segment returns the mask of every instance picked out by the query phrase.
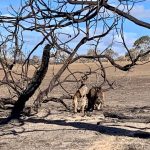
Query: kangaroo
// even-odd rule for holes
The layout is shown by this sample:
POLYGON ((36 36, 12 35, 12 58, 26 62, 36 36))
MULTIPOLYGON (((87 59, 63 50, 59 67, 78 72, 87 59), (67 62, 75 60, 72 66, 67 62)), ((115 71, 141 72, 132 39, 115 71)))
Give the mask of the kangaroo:
POLYGON ((103 109, 104 105, 104 100, 105 96, 104 92, 101 87, 92 87, 89 91, 87 95, 88 100, 88 104, 87 111, 94 111, 92 110, 96 109, 98 110, 103 109))
POLYGON ((105 98, 105 94, 103 90, 102 92, 102 89, 97 92, 97 96, 94 107, 96 107, 94 108, 98 110, 103 109, 104 105, 105 98))
POLYGON ((87 100, 88 102, 87 97, 88 89, 87 85, 82 82, 84 81, 81 81, 81 85, 76 92, 73 97, 73 105, 74 113, 78 113, 76 112, 81 109, 83 116, 84 116, 85 107, 87 104, 87 100), (80 107, 78 110, 79 105, 80 107))

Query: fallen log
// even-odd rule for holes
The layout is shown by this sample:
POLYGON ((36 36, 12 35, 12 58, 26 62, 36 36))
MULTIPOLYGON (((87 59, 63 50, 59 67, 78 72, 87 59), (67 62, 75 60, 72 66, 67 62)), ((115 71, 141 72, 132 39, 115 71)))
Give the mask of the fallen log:
POLYGON ((105 117, 114 118, 118 119, 118 121, 123 122, 131 122, 146 123, 150 123, 150 116, 146 116, 137 114, 138 115, 135 114, 131 116, 131 114, 128 115, 123 113, 117 112, 111 112, 106 111, 104 112, 103 113, 105 117))
POLYGON ((14 105, 16 101, 14 99, 10 98, 0 98, 0 108, 5 110, 10 108, 6 105, 12 105, 13 106, 14 105))
POLYGON ((46 103, 50 101, 56 102, 57 103, 61 103, 66 109, 70 111, 70 109, 64 101, 60 98, 48 97, 47 99, 43 100, 42 104, 43 103, 46 103))

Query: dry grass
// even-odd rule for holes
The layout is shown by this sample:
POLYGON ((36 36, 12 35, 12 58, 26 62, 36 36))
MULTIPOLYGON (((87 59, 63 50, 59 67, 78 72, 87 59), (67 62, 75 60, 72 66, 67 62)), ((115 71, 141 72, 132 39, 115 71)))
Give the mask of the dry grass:
MULTIPOLYGON (((65 108, 60 104, 52 102, 46 103, 48 104, 43 104, 41 109, 37 116, 32 117, 26 120, 23 126, 10 125, 0 127, 0 150, 7 150, 9 149, 14 150, 59 150, 126 150, 148 150, 150 146, 150 142, 149 138, 136 137, 132 136, 140 131, 150 133, 150 119, 149 123, 139 122, 135 122, 131 120, 128 122, 120 122, 119 120, 110 118, 104 118, 102 111, 96 111, 90 118, 89 116, 81 117, 81 114, 74 115, 70 112, 65 111, 65 108), (46 117, 44 116, 47 112, 51 114, 46 117), (96 125, 98 121, 100 124, 96 125)), ((110 109, 114 111, 123 112, 132 116, 140 116, 149 117, 150 115, 149 84, 150 86, 150 63, 143 66, 138 66, 134 68, 129 72, 122 72, 113 68, 107 63, 104 65, 109 68, 106 69, 109 80, 116 80, 117 84, 116 89, 111 91, 107 92, 106 99, 106 105, 105 110, 110 109)), ((94 71, 97 67, 94 63, 90 63, 85 65, 81 64, 72 64, 69 68, 73 71, 88 71, 88 64, 94 71)), ((52 69, 56 73, 61 66, 57 65, 55 66, 50 66, 47 75, 40 88, 43 89, 47 86, 50 78, 52 78, 52 69)), ((60 95, 65 92, 58 87, 54 90, 52 94, 56 96, 60 95)), ((73 93, 72 86, 76 87, 77 86, 68 83, 63 85, 68 91, 73 93)), ((95 81, 96 78, 94 74, 88 80, 88 85, 91 86, 95 81)), ((67 70, 61 78, 61 79, 65 78, 69 73, 67 70)), ((5 87, 1 89, 1 95, 5 95, 5 87)), ((71 101, 69 100, 64 101, 71 107, 71 101)), ((32 76, 34 69, 30 67, 30 75, 32 76)), ((2 71, 0 74, 0 78, 4 77, 2 71)))

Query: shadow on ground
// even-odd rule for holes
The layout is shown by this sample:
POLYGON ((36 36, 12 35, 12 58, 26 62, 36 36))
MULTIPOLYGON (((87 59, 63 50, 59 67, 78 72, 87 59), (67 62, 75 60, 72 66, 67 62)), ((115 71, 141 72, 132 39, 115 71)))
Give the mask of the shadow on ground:
POLYGON ((146 132, 138 130, 134 131, 126 129, 118 128, 120 127, 115 127, 100 125, 93 124, 82 122, 67 122, 64 120, 49 120, 41 119, 31 118, 25 121, 35 123, 53 124, 64 126, 69 126, 74 127, 81 130, 87 130, 99 132, 99 133, 108 135, 119 136, 126 136, 131 137, 146 138, 144 139, 150 138, 150 133, 148 132, 146 132))
MULTIPOLYGON (((143 131, 139 130, 134 131, 132 130, 120 128, 123 126, 110 126, 93 124, 89 123, 81 122, 67 122, 64 120, 50 120, 35 118, 30 118, 26 120, 25 121, 22 125, 22 123, 19 125, 17 126, 22 126, 25 122, 36 123, 42 123, 51 125, 51 124, 63 126, 70 126, 76 128, 75 130, 84 130, 95 131, 101 134, 111 135, 116 136, 120 136, 135 137, 139 138, 148 139, 150 138, 150 133, 148 132, 143 131)), ((7 135, 9 135, 6 133, 0 135, 0 136, 7 135)), ((27 132, 24 129, 21 133, 27 132)), ((19 132, 15 132, 15 134, 20 134, 19 133, 19 132)), ((14 134, 12 131, 10 134, 14 134)), ((3 127, 3 125, 0 126, 3 127)), ((41 129, 40 131, 42 131, 41 129)), ((30 132, 32 132, 31 130, 30 132)))

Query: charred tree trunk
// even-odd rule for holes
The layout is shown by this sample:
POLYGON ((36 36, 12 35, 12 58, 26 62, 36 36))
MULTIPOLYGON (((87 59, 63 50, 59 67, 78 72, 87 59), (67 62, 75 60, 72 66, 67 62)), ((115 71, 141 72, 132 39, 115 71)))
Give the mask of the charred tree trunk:
POLYGON ((8 120, 9 122, 12 119, 19 119, 23 110, 25 106, 25 104, 29 99, 35 92, 36 90, 40 85, 45 76, 46 73, 48 69, 49 60, 50 56, 50 50, 51 46, 50 45, 46 45, 43 52, 42 61, 40 68, 35 72, 31 81, 26 88, 20 95, 14 106, 14 108, 13 108, 8 120))

